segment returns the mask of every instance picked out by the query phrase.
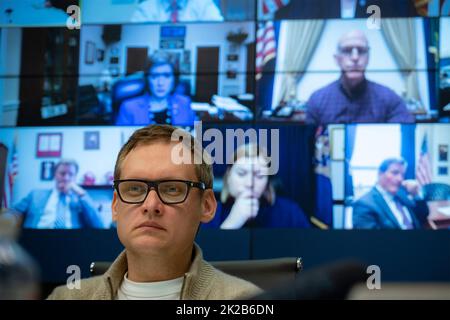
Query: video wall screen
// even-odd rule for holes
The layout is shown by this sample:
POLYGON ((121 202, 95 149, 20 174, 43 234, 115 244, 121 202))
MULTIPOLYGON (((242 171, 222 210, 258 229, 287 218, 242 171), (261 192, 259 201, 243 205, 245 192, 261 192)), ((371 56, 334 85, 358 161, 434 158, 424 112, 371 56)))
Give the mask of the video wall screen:
POLYGON ((9 27, 18 26, 35 26, 39 27, 46 26, 67 26, 74 27, 78 25, 79 23, 81 13, 79 0, 24 0, 20 1, 10 0, 4 0, 0 2, 0 27, 5 26, 9 27))
POLYGON ((192 125, 197 120, 208 122, 251 122, 254 118, 254 24, 247 22, 231 22, 218 24, 156 25, 98 25, 84 26, 80 31, 63 28, 4 28, 4 58, 9 62, 0 72, 0 81, 5 93, 1 99, 5 115, 2 126, 83 125, 143 125, 153 123, 170 123, 176 125, 192 125))
POLYGON ((258 19, 265 20, 308 19, 347 19, 375 17, 403 17, 426 16, 434 17, 442 15, 450 15, 450 2, 438 0, 423 1, 407 0, 313 0, 288 0, 272 1, 260 0, 258 9, 258 19))
MULTIPOLYGON (((17 129, 7 128, 0 129, 2 143, 10 150, 7 163, 6 196, 6 207, 13 209, 13 213, 19 217, 25 228, 51 229, 94 228, 107 228, 114 227, 111 216, 112 186, 114 165, 117 154, 132 132, 140 127, 125 127, 85 126, 81 127, 30 127, 17 129), (71 215, 64 224, 58 224, 57 218, 61 212, 57 196, 62 193, 67 195, 71 215)), ((305 126, 291 126, 280 128, 269 126, 256 128, 234 125, 235 126, 205 127, 195 135, 209 148, 213 147, 215 183, 214 190, 219 203, 216 218, 204 227, 209 228, 235 229, 253 227, 290 227, 311 228, 310 217, 314 215, 314 190, 309 187, 315 180, 311 158, 314 152, 314 128, 305 126), (207 142, 212 136, 223 136, 223 144, 207 142), (248 213, 247 217, 236 219, 243 212, 248 213)))
POLYGON ((198 0, 194 1, 184 0, 142 0, 120 1, 99 0, 97 1, 86 1, 82 3, 83 19, 84 23, 93 24, 114 24, 145 23, 180 22, 184 23, 189 22, 214 22, 255 20, 255 0, 240 1, 236 0, 198 0))
POLYGON ((118 150, 134 130, 149 124, 173 124, 201 135, 204 146, 233 160, 214 163, 215 193, 219 206, 215 219, 203 228, 228 229, 253 228, 388 229, 449 228, 449 173, 448 146, 450 110, 450 48, 447 39, 450 32, 450 1, 323 0, 257 1, 215 0, 141 0, 111 1, 33 0, 19 1, 3 0, 0 4, 0 140, 9 151, 6 166, 4 206, 31 214, 18 214, 25 228, 111 228, 112 171, 118 150), (87 201, 77 201, 75 218, 56 224, 58 213, 56 191, 61 167, 72 180, 71 194, 85 194, 87 201), (226 138, 229 132, 243 134, 246 139, 214 148, 210 145, 215 134, 226 138), (268 134, 268 142, 259 134, 263 132, 268 134), (201 122, 202 130, 196 130, 196 122, 201 122), (371 201, 384 203, 375 208, 371 201), (62 159, 75 160, 60 165, 62 159))
POLYGON ((82 29, 80 39, 81 45, 79 67, 79 122, 92 124, 143 125, 151 123, 171 123, 175 125, 193 125, 195 120, 214 121, 244 122, 253 120, 254 95, 252 89, 254 81, 252 69, 254 57, 254 27, 252 23, 243 22, 216 24, 191 24, 179 26, 156 25, 88 26, 82 29), (89 104, 91 99, 84 100, 88 93, 104 111, 94 112, 89 104))
POLYGON ((324 125, 338 123, 415 123, 448 121, 446 84, 448 18, 409 16, 385 17, 379 26, 368 25, 367 19, 357 18, 335 19, 302 19, 172 23, 83 24, 80 29, 42 26, 18 27, 11 25, 2 28, 1 58, 5 62, 0 69, 0 84, 4 93, 0 98, 2 109, 1 126, 86 125, 142 125, 150 123, 171 123, 177 125, 191 125, 197 120, 214 123, 292 122, 302 124, 324 125))
MULTIPOLYGON (((252 228, 384 229, 444 229, 450 226, 449 124, 372 124, 315 126, 293 125, 278 126, 273 124, 254 126, 230 125, 197 127, 193 132, 212 156, 214 175, 214 191, 218 204, 215 218, 201 228, 229 229, 252 228)), ((15 210, 25 228, 62 229, 79 228, 114 228, 111 216, 113 169, 117 153, 137 126, 83 126, 79 127, 52 127, 2 128, 0 142, 9 150, 6 167, 4 206, 15 210), (59 210, 56 194, 62 190, 66 191, 73 217, 64 224, 56 224, 56 217, 59 210)))
MULTIPOLYGON (((411 123, 425 121, 439 121, 439 111, 436 89, 437 81, 438 42, 436 37, 439 23, 439 19, 409 18, 384 18, 379 30, 367 28, 366 19, 296 20, 277 21, 272 23, 274 50, 273 58, 262 67, 257 86, 257 112, 262 119, 272 121, 280 120, 316 124, 347 123, 411 123)), ((267 23, 260 28, 266 28, 267 23)))
POLYGON ((378 125, 347 125, 345 135, 346 144, 345 155, 345 189, 344 210, 335 221, 341 228, 350 229, 406 229, 429 228, 433 229, 448 228, 450 220, 450 183, 448 150, 450 126, 446 124, 420 124, 416 125, 382 124, 378 125))
POLYGON ((2 126, 71 125, 76 125, 76 113, 78 74, 79 46, 79 31, 60 27, 38 27, 23 28, 10 27, 1 29, 2 35, 1 55, 3 68, 0 68, 0 83, 3 93, 0 97, 2 109, 2 126))

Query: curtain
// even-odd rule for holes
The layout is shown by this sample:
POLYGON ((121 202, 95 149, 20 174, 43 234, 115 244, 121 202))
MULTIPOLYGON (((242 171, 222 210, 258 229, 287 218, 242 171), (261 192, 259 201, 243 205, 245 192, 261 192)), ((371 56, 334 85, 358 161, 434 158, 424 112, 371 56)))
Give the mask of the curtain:
POLYGON ((297 202, 308 216, 313 216, 315 211, 315 205, 316 191, 315 182, 316 182, 313 162, 315 150, 315 134, 316 128, 313 126, 285 126, 281 127, 276 124, 256 124, 255 130, 262 129, 279 129, 279 145, 272 147, 272 143, 269 132, 268 147, 269 152, 273 147, 275 152, 279 152, 279 170, 276 175, 282 187, 280 191, 277 190, 277 194, 288 198, 297 202))
POLYGON ((357 125, 351 124, 347 125, 346 124, 345 141, 345 170, 344 168, 345 176, 345 198, 353 197, 354 195, 353 182, 353 178, 350 169, 350 163, 353 156, 354 147, 356 135, 356 129, 357 125))
POLYGON ((274 102, 276 107, 282 101, 290 100, 295 95, 296 87, 309 63, 314 52, 321 37, 325 24, 324 20, 308 20, 304 21, 287 21, 283 22, 286 42, 285 51, 285 55, 282 59, 283 63, 278 69, 281 73, 281 77, 280 82, 281 84, 279 92, 275 92, 274 102))
POLYGON ((439 63, 439 19, 423 19, 424 32, 425 36, 425 50, 426 58, 428 69, 428 83, 430 90, 431 94, 429 96, 430 110, 436 110, 438 105, 437 97, 439 96, 438 90, 439 86, 439 72, 435 72, 436 69, 439 63))
POLYGON ((418 86, 418 78, 415 70, 417 62, 417 58, 416 49, 417 49, 415 23, 414 19, 384 19, 382 22, 381 32, 396 63, 400 67, 406 90, 406 97, 420 101, 420 98, 418 86))

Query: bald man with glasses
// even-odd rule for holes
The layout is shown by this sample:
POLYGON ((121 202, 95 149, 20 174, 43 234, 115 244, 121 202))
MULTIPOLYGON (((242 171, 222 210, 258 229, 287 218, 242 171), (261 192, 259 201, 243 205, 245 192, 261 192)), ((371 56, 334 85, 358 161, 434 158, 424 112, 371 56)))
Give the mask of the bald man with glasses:
POLYGON ((120 151, 115 165, 112 210, 113 219, 116 223, 118 236, 125 249, 113 263, 104 275, 81 281, 81 290, 70 290, 65 287, 56 288, 49 299, 74 299, 163 300, 236 299, 243 299, 257 294, 262 291, 251 283, 224 273, 216 269, 203 259, 201 250, 194 242, 200 223, 206 223, 213 219, 217 205, 212 188, 213 184, 212 166, 201 149, 190 134, 184 131, 181 143, 176 133, 183 132, 170 125, 153 125, 136 130, 120 151), (179 161, 176 156, 180 150, 192 156, 190 161, 179 161), (195 155, 200 156, 201 164, 198 160, 195 155))
POLYGON ((307 122, 311 124, 352 123, 413 123, 415 119, 407 109, 405 102, 392 90, 380 84, 367 80, 365 76, 365 72, 369 61, 370 49, 368 41, 364 33, 359 30, 354 30, 345 34, 340 38, 334 58, 341 71, 341 75, 339 79, 313 93, 307 103, 307 122))

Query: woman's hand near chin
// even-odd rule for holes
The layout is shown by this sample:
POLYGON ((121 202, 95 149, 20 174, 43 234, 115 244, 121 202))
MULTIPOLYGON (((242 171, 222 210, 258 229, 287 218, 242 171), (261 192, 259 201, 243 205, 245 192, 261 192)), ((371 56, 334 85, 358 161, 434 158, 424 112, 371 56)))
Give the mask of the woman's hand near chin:
POLYGON ((259 200, 255 198, 244 195, 236 199, 228 216, 222 224, 221 227, 223 229, 238 229, 242 227, 248 220, 257 216, 259 209, 259 200))

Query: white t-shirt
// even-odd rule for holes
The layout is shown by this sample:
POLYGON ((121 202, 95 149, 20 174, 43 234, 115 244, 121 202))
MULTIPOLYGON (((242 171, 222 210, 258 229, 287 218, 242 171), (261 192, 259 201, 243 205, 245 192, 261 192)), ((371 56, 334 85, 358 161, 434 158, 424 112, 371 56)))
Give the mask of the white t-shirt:
POLYGON ((171 280, 155 282, 134 282, 128 279, 126 273, 117 294, 116 300, 179 300, 183 283, 184 277, 182 277, 171 280))

